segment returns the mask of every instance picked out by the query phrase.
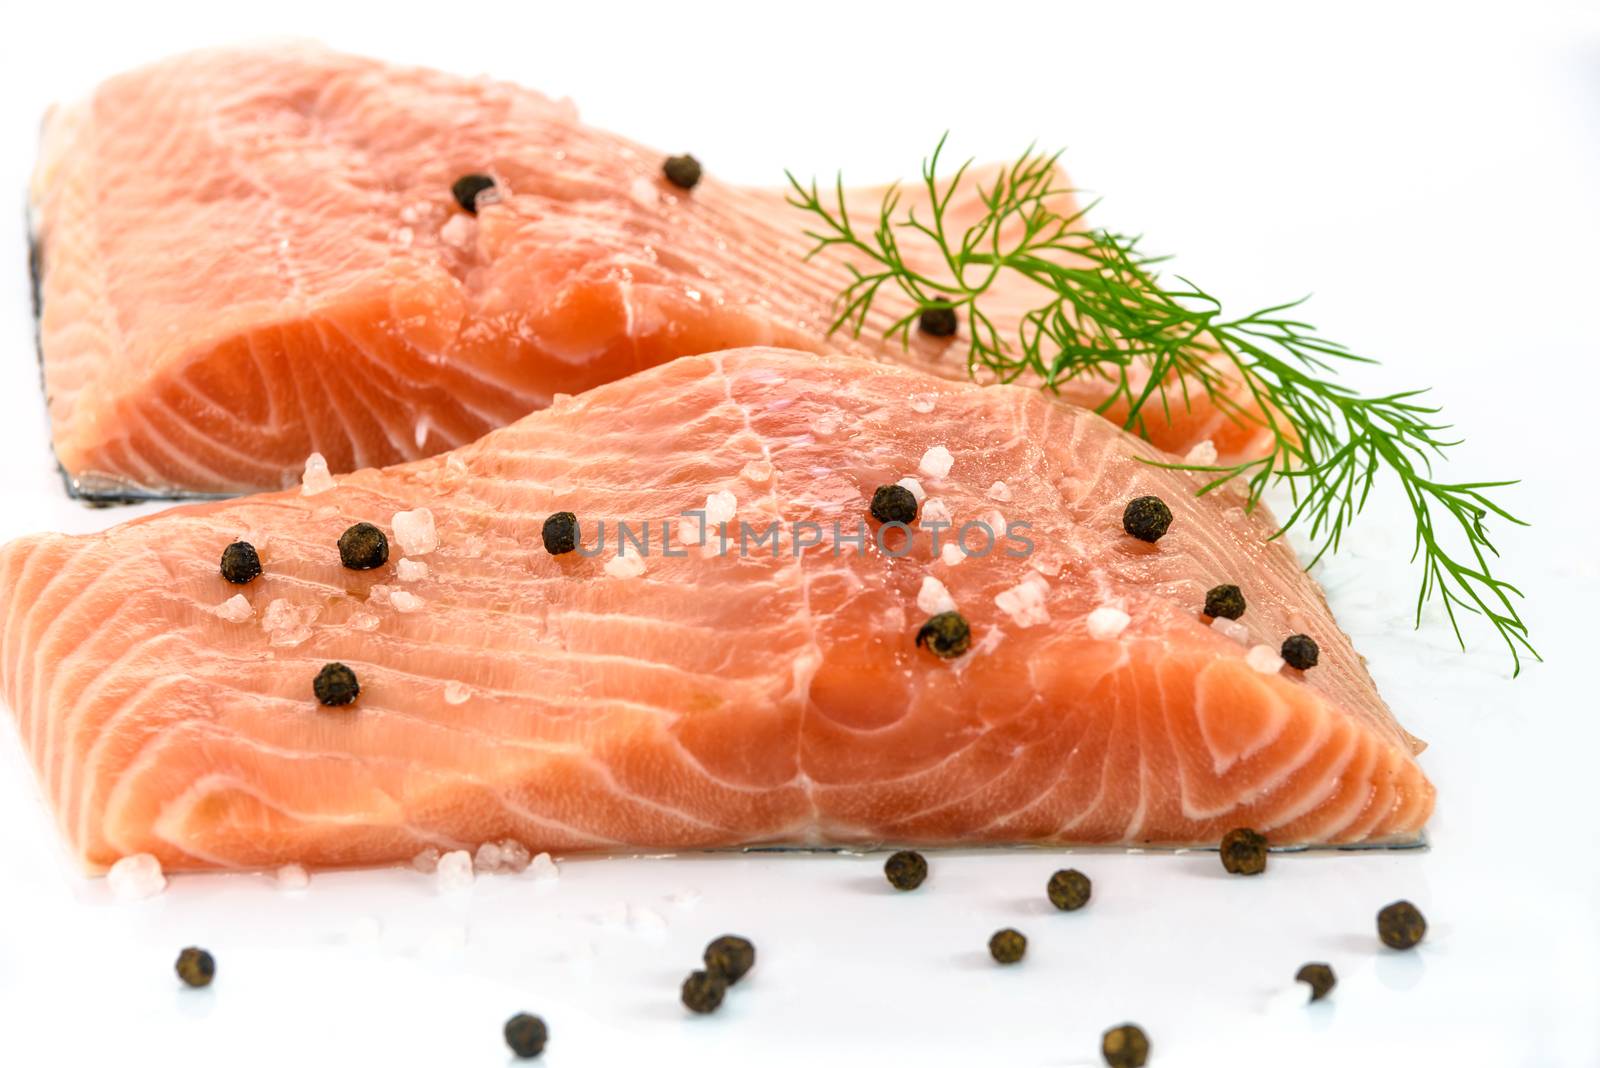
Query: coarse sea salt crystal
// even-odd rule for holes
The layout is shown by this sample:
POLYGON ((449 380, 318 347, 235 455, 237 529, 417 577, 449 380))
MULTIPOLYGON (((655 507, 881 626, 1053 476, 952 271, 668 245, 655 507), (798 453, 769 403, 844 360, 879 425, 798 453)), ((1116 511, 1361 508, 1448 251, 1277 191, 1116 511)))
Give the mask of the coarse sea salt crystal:
POLYGON ((1050 616, 1045 604, 1045 598, 1049 590, 1048 584, 1040 575, 1032 574, 1013 587, 1006 590, 995 597, 995 604, 1008 615, 1014 624, 1025 629, 1037 624, 1049 622, 1050 616))
POLYGON ((245 621, 251 618, 253 614, 253 608, 247 599, 241 594, 237 594, 211 609, 212 613, 223 620, 236 623, 245 621))
POLYGON ((756 484, 762 484, 768 482, 771 478, 774 470, 771 463, 764 461, 750 461, 740 470, 741 477, 747 481, 756 484))
POLYGON ((454 850, 443 854, 439 857, 435 874, 439 889, 446 892, 457 891, 467 888, 474 882, 474 876, 471 854, 464 850, 454 850))
POLYGON ((1086 618, 1086 624, 1090 637, 1096 640, 1109 640, 1119 637, 1131 622, 1131 617, 1125 612, 1112 606, 1100 606, 1091 611, 1086 618))
POLYGON ((920 507, 926 495, 922 486, 916 478, 908 476, 898 480, 895 484, 905 488, 911 492, 920 507))
POLYGON ((949 591, 941 581, 931 576, 924 576, 917 598, 917 605, 920 610, 931 615, 946 612, 956 611, 957 605, 949 591))
POLYGON ((374 614, 363 612, 357 612, 350 617, 349 624, 352 628, 361 631, 371 631, 376 629, 380 622, 379 618, 374 614))
POLYGON ((1183 464, 1195 466, 1211 466, 1216 464, 1218 457, 1218 451, 1213 441, 1207 439, 1198 443, 1187 452, 1183 460, 1183 464))
POLYGON ((953 456, 947 448, 942 445, 935 445, 926 451, 920 461, 919 469, 922 473, 935 478, 943 478, 949 474, 954 462, 953 456))
POLYGON ((1242 644, 1248 644, 1249 636, 1248 627, 1238 621, 1221 617, 1213 618, 1210 625, 1213 630, 1242 644))
POLYGON ((423 598, 404 590, 392 590, 389 595, 390 602, 395 609, 402 613, 413 613, 419 611, 425 607, 426 603, 423 598))
POLYGON ((480 845, 473 856, 473 867, 479 873, 499 871, 502 854, 499 844, 494 842, 485 842, 480 845))
POLYGON ((1259 644, 1250 648, 1246 656, 1246 662, 1254 670, 1269 675, 1278 673, 1285 664, 1279 653, 1267 645, 1259 644))
POLYGON ((430 509, 425 507, 412 510, 396 512, 391 518, 395 539, 403 552, 409 556, 425 555, 435 550, 438 544, 434 516, 430 509))
POLYGON ((112 865, 107 874, 108 886, 114 898, 124 902, 142 900, 155 896, 165 890, 166 882, 159 860, 151 854, 143 853, 120 858, 112 865))
POLYGON ((930 498, 922 504, 921 513, 921 525, 926 526, 933 524, 950 524, 954 521, 949 506, 940 498, 930 498))
POLYGON ((326 459, 319 452, 312 452, 305 462, 302 478, 301 494, 305 496, 311 496, 335 488, 336 483, 330 473, 326 459))
POLYGON ((444 685, 443 696, 447 704, 454 705, 459 705, 466 702, 472 693, 469 686, 456 680, 451 680, 444 685))
POLYGON ((284 598, 272 600, 262 616, 261 625, 272 645, 292 647, 304 642, 312 633, 311 624, 321 611, 316 605, 296 606, 284 598))
POLYGON ((737 500, 734 494, 728 491, 719 491, 707 496, 704 508, 706 524, 713 527, 733 519, 737 509, 737 500))
POLYGON ((1014 498, 1011 490, 1004 481, 997 480, 991 486, 987 492, 988 498, 1002 502, 1009 502, 1014 498))
POLYGON ((500 855, 500 870, 518 874, 528 868, 532 858, 529 850, 525 845, 514 839, 503 839, 498 844, 500 855))
POLYGON ((929 393, 911 394, 909 403, 912 410, 920 414, 926 414, 931 412, 935 409, 936 395, 929 393))
POLYGON ((396 576, 398 581, 405 582, 417 581, 426 578, 428 574, 428 565, 424 562, 412 560, 408 558, 401 558, 396 565, 396 576))
POLYGON ((471 245, 473 238, 473 224, 467 215, 459 213, 453 215, 440 230, 440 237, 443 242, 458 249, 464 250, 471 245))
POLYGON ((473 534, 462 539, 458 551, 461 556, 468 559, 476 559, 482 556, 488 546, 485 540, 481 535, 473 534))
POLYGON ((291 863, 278 868, 275 874, 277 884, 280 889, 287 891, 297 891, 306 889, 309 885, 310 878, 306 868, 298 863, 291 863))
POLYGON ((643 574, 647 568, 639 555, 619 555, 608 560, 603 569, 606 574, 614 578, 625 579, 637 577, 643 574))
POLYGON ((430 846, 418 853, 411 861, 412 867, 419 872, 430 873, 436 871, 440 858, 440 850, 430 846))
POLYGON ((955 542, 946 542, 941 549, 941 561, 948 566, 955 566, 959 564, 965 559, 965 554, 955 542))
POLYGON ((553 883, 559 879, 559 868, 557 864, 548 853, 541 852, 532 859, 529 869, 535 882, 544 883, 553 883))

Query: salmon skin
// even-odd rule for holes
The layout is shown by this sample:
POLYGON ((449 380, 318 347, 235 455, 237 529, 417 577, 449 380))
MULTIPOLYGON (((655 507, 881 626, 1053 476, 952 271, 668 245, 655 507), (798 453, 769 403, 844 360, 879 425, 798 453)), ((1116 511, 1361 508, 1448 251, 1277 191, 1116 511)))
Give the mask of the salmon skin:
POLYGON ((1435 796, 1414 755, 1422 746, 1397 724, 1316 587, 1262 514, 1221 493, 1195 497, 1196 477, 1143 462, 1161 454, 1101 418, 1023 387, 960 384, 887 363, 750 348, 675 361, 564 400, 444 456, 338 477, 333 487, 182 506, 89 536, 33 535, 0 548, 0 686, 65 836, 90 869, 148 851, 170 869, 376 864, 510 837, 548 852, 665 850, 783 844, 1215 844, 1233 826, 1255 826, 1279 846, 1415 841, 1435 796), (369 572, 341 567, 339 534, 357 521, 378 524, 393 546, 387 564, 369 572), (915 526, 883 530, 867 516, 875 488, 904 480, 922 498, 915 526), (970 649, 944 660, 917 641, 925 621, 953 607, 970 623, 970 649), (1171 507, 1171 529, 1152 545, 1123 532, 1125 502, 1152 493, 1171 507), (361 688, 353 705, 324 709, 313 697, 312 678, 330 661, 351 667, 361 688), (256 545, 265 572, 245 587, 220 577, 219 554, 238 537, 256 545), (1237 583, 1249 605, 1235 627, 1211 626, 1201 612, 1208 588, 1237 583), (581 550, 553 556, 542 547, 542 522, 560 510, 578 516, 581 550), (1302 673, 1269 657, 1295 632, 1315 637, 1321 662, 1302 673), (706 544, 689 511, 731 532, 706 544), (420 509, 430 511, 433 537, 417 532, 420 509), (619 557, 618 523, 635 532, 619 557))
MULTIPOLYGON (((859 339, 827 332, 847 270, 837 258, 806 259, 805 218, 777 192, 737 189, 708 176, 688 192, 663 179, 663 154, 580 124, 571 104, 502 83, 397 67, 304 45, 191 53, 107 81, 85 101, 51 111, 30 193, 40 281, 39 338, 55 454, 74 494, 101 500, 228 495, 291 485, 310 452, 321 452, 335 472, 404 462, 463 445, 552 401, 678 356, 759 343, 901 361, 953 378, 967 377, 964 339, 915 338, 910 348, 876 339, 910 305, 887 294, 859 339), (468 173, 487 173, 496 183, 469 214, 452 197, 452 182, 468 173)), ((1265 428, 1220 412, 1203 397, 1151 423, 1151 440, 1180 454, 1210 438, 1225 458, 1263 448, 1265 428)), ((985 298, 1007 335, 1039 296, 1025 279, 1006 279, 985 298)), ((1066 386, 1066 399, 1091 406, 1110 396, 1110 383, 1089 377, 1066 386)), ((953 218, 982 211, 974 182, 951 208, 953 218)), ((864 224, 876 211, 878 190, 851 199, 864 224)))

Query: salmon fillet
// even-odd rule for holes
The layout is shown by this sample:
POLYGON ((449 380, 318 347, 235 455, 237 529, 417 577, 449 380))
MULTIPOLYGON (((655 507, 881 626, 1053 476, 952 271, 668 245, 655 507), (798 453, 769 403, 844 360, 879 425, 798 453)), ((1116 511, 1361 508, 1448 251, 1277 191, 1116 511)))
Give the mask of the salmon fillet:
POLYGON ((511 837, 543 851, 654 850, 770 843, 1214 843, 1234 825, 1256 826, 1279 844, 1412 840, 1428 818, 1435 794, 1413 755, 1422 747, 1395 722, 1317 588, 1262 515, 1219 493, 1197 499, 1193 476, 1140 463, 1157 452, 1099 417, 1018 386, 978 387, 861 359, 752 348, 678 360, 570 398, 444 456, 339 477, 336 487, 182 506, 89 536, 34 535, 0 549, 0 685, 65 835, 90 868, 146 851, 172 869, 371 864, 511 837), (866 516, 876 486, 918 478, 923 527, 882 533, 866 516), (396 542, 387 565, 369 572, 342 568, 336 541, 356 521, 374 522, 396 542), (952 602, 972 626, 971 650, 944 660, 916 643, 921 624, 952 602), (985 554, 981 529, 967 539, 970 556, 933 549, 932 520, 1027 532, 1031 553, 1008 537, 985 554), (1169 533, 1150 545, 1123 532, 1124 503, 1152 493, 1174 514, 1169 533), (1241 643, 1200 615, 1207 589, 1235 582, 1248 600, 1241 643), (587 553, 605 529, 604 553, 549 555, 540 542, 543 519, 562 509, 577 514, 587 553), (353 668, 362 689, 354 705, 325 709, 313 698, 312 679, 331 660, 353 668), (1305 673, 1250 661, 1302 631, 1320 644, 1321 662, 1305 673), (258 546, 265 573, 245 587, 219 576, 222 548, 241 536, 258 546), (682 512, 699 508, 729 524, 730 551, 685 544, 682 512), (617 557, 616 523, 648 524, 648 551, 617 557), (428 508, 438 547, 419 545, 403 516, 428 508), (737 547, 739 523, 758 533, 776 521, 777 541, 737 547))
MULTIPOLYGON (((571 105, 507 84, 384 65, 307 46, 195 52, 109 80, 88 99, 49 115, 31 191, 41 314, 40 345, 56 456, 76 493, 94 497, 227 494, 288 486, 314 450, 337 472, 403 462, 457 447, 552 401, 678 356, 759 343, 904 361, 956 379, 967 376, 964 341, 918 338, 909 350, 876 339, 908 305, 887 298, 859 340, 826 332, 847 273, 841 260, 805 261, 804 217, 776 192, 737 189, 707 177, 689 194, 661 177, 663 154, 580 124, 571 105), (469 215, 452 198, 452 182, 473 171, 492 175, 498 190, 469 215)), ((1179 453, 1209 437, 1226 457, 1261 450, 1264 428, 1230 420, 1203 399, 1150 427, 1152 440, 1179 453)), ((990 296, 998 325, 1009 332, 1038 295, 1012 279, 990 296)), ((1067 387, 1067 398, 1091 406, 1109 396, 1109 384, 1088 378, 1067 387)), ((872 192, 851 200, 864 219, 878 205, 872 192)), ((955 214, 980 210, 971 191, 955 214)))

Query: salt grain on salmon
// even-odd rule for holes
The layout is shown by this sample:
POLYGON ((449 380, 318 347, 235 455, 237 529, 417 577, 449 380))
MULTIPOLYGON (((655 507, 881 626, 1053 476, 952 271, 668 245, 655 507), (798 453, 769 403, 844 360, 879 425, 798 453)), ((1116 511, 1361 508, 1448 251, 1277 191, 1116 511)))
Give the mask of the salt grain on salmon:
POLYGON ((953 522, 953 516, 947 503, 939 498, 929 498, 923 505, 921 511, 921 525, 925 527, 938 526, 942 528, 948 528, 953 522))
POLYGON ((1050 616, 1045 602, 1049 591, 1048 582, 1039 574, 1031 574, 1016 585, 1002 592, 993 599, 996 606, 1008 616, 1013 624, 1024 629, 1050 622, 1050 616))
POLYGON ((279 867, 275 874, 276 883, 280 889, 287 891, 297 891, 305 889, 309 886, 310 878, 306 868, 296 862, 279 867))
POLYGON ((327 461, 321 453, 313 452, 306 459, 302 476, 301 489, 302 496, 312 496, 334 488, 336 483, 330 472, 327 461))
POLYGON ((1221 617, 1213 618, 1210 624, 1211 629, 1218 632, 1242 645, 1247 645, 1249 641, 1249 628, 1245 625, 1234 620, 1221 617))
POLYGON ((107 883, 113 897, 120 901, 134 901, 146 899, 161 893, 165 889, 166 881, 159 859, 150 854, 142 853, 120 858, 111 867, 107 873, 107 883))
POLYGON ((1205 439, 1197 444, 1186 453, 1182 461, 1185 465, 1201 467, 1206 467, 1216 465, 1218 458, 1218 451, 1213 441, 1209 439, 1205 439))
POLYGON ((402 558, 397 562, 395 574, 398 581, 403 582, 412 582, 421 580, 426 578, 429 572, 428 565, 424 562, 412 560, 408 558, 402 558))
POLYGON ((474 881, 474 872, 471 854, 464 850, 454 850, 442 854, 438 859, 435 873, 438 889, 443 892, 456 892, 470 887, 474 881))
POLYGON ((236 594, 210 610, 219 618, 229 622, 239 623, 249 620, 253 615, 253 608, 248 600, 241 594, 236 594))
POLYGON ((441 855, 439 848, 429 846, 425 848, 411 858, 411 866, 420 873, 430 874, 436 871, 441 855))
POLYGON ((424 507, 412 510, 395 512, 392 518, 394 537, 402 552, 410 556, 421 556, 433 552, 438 545, 434 516, 429 508, 424 507))
POLYGON ((283 598, 271 600, 262 616, 260 624, 268 636, 270 645, 284 647, 294 647, 304 642, 312 633, 312 624, 321 612, 317 605, 298 606, 283 598))
POLYGON ((927 414, 934 411, 936 399, 936 395, 931 393, 918 393, 911 395, 909 403, 911 410, 919 414, 927 414))
POLYGON ((1086 626, 1090 637, 1096 640, 1110 640, 1119 637, 1130 624, 1131 618, 1128 613, 1111 606, 1100 606, 1091 611, 1086 618, 1086 626))
POLYGON ((929 615, 956 611, 957 605, 954 599, 941 581, 931 576, 925 576, 922 581, 916 602, 919 610, 929 615))
POLYGON ((987 496, 991 499, 1001 502, 1010 502, 1013 498, 1013 494, 1009 486, 1003 481, 996 481, 992 484, 987 492, 987 496))
POLYGON ((1278 674, 1284 665, 1284 661, 1277 651, 1264 644, 1259 644, 1250 648, 1245 658, 1248 666, 1257 672, 1267 675, 1273 675, 1278 674))
POLYGON ((559 867, 549 853, 541 852, 533 858, 529 868, 529 872, 536 883, 555 883, 560 877, 559 867))
POLYGON ((945 478, 953 467, 954 459, 950 451, 943 445, 936 445, 928 449, 923 455, 919 464, 919 472, 934 478, 945 478))
POLYGON ((771 463, 764 461, 751 461, 744 465, 740 473, 743 480, 756 484, 763 484, 769 481, 772 477, 774 469, 771 463))
POLYGON ((620 579, 628 579, 637 577, 645 573, 646 566, 641 556, 634 554, 614 556, 607 561, 603 569, 606 575, 620 579))
POLYGON ((965 560, 966 555, 955 542, 946 542, 941 546, 940 555, 941 561, 947 566, 956 566, 965 560))
POLYGON ((908 476, 898 480, 895 484, 909 490, 919 507, 925 499, 926 494, 919 480, 913 477, 908 476))
POLYGON ((365 612, 359 612, 352 615, 347 623, 350 627, 358 631, 373 631, 379 626, 381 621, 376 615, 365 612))
POLYGON ((458 705, 465 703, 471 697, 471 688, 462 682, 455 680, 451 680, 444 685, 443 696, 447 704, 458 705))
POLYGON ((392 590, 389 595, 390 604, 398 611, 406 614, 418 612, 426 606, 426 602, 423 598, 404 590, 392 590))

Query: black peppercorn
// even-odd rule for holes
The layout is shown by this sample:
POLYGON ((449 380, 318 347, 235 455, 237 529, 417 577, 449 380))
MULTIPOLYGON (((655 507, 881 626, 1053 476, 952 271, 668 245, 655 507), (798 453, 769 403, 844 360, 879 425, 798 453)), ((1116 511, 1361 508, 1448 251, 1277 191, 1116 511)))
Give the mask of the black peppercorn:
POLYGON ((1204 609, 1204 614, 1213 618, 1223 618, 1235 621, 1244 614, 1246 607, 1245 600, 1239 587, 1231 584, 1217 585, 1207 592, 1204 609))
POLYGON ((917 518, 918 505, 915 497, 909 489, 898 484, 878 486, 874 492, 869 508, 871 516, 881 523, 895 522, 909 524, 917 518))
POLYGON ((989 941, 989 950, 994 960, 1002 964, 1013 964, 1021 960, 1025 954, 1027 943, 1026 937, 1014 929, 1006 928, 996 932, 989 941))
POLYGON ((1220 855, 1223 866, 1229 873, 1243 875, 1257 875, 1265 870, 1268 852, 1266 836, 1250 828, 1236 828, 1224 834, 1220 846, 1220 855))
POLYGON ((1330 966, 1325 963, 1309 963, 1302 966, 1295 976, 1296 980, 1307 984, 1310 988, 1310 1001, 1314 1002, 1320 1000, 1328 994, 1336 984, 1336 978, 1330 966))
POLYGON ((215 973, 215 963, 211 954, 202 948, 188 947, 181 951, 176 961, 175 970, 182 981, 189 986, 197 988, 208 986, 213 980, 215 973))
POLYGON ((1289 666, 1302 671, 1317 665, 1319 657, 1319 648, 1314 640, 1303 634, 1297 634, 1285 639, 1281 646, 1280 655, 1289 666))
POLYGON ((1143 1030, 1134 1024, 1125 1024, 1106 1031, 1102 1038, 1102 1055, 1109 1068, 1143 1068, 1148 1061, 1150 1044, 1143 1030))
POLYGON ((526 1059, 537 1057, 544 1051, 548 1040, 548 1030, 544 1021, 538 1016, 525 1013, 519 1013, 508 1020, 504 1027, 505 1041, 516 1057, 526 1059))
POLYGON ((458 178, 451 186, 452 195, 461 208, 471 214, 477 214, 477 202, 480 194, 495 187, 494 179, 484 174, 472 173, 458 178))
POLYGON ((313 682, 313 691, 318 701, 325 706, 341 706, 351 704, 359 694, 360 688, 354 672, 342 663, 333 662, 324 665, 313 682))
POLYGON ((970 648, 971 640, 970 626, 958 612, 949 611, 937 614, 926 621, 916 635, 915 644, 919 647, 925 646, 939 658, 949 659, 960 656, 970 648))
POLYGON ((958 328, 958 319, 955 310, 950 307, 931 307, 921 312, 918 322, 918 327, 921 332, 934 337, 949 337, 955 334, 958 328))
POLYGON ((1127 504, 1123 517, 1123 526, 1126 533, 1140 540, 1150 543, 1156 542, 1167 533, 1173 518, 1170 509, 1159 497, 1148 495, 1134 499, 1127 504))
POLYGON ((662 171, 667 180, 676 187, 686 190, 694 188, 702 178, 702 166, 692 155, 684 154, 667 158, 663 164, 662 171))
POLYGON ((1413 948, 1423 939, 1427 929, 1426 921, 1420 911, 1409 901, 1401 900, 1388 905, 1377 914, 1377 926, 1380 939, 1390 948, 1401 950, 1413 948))
POLYGON ((895 889, 903 891, 915 890, 924 882, 928 873, 928 866, 926 860, 919 852, 901 850, 889 857, 884 868, 886 878, 895 889))
POLYGON ((1081 908, 1088 903, 1091 895, 1091 880, 1076 869, 1068 869, 1055 872, 1051 877, 1047 885, 1047 895, 1052 904, 1058 909, 1065 911, 1074 911, 1081 908))
POLYGON ((737 983, 753 966, 755 959, 755 951, 752 943, 743 937, 725 934, 709 943, 702 955, 707 971, 719 975, 730 985, 737 983))
POLYGON ((345 568, 356 570, 371 570, 383 565, 388 561, 389 549, 387 538, 380 529, 369 523, 361 522, 351 526, 339 537, 338 546, 341 562, 345 568))
POLYGON ((252 581, 263 572, 258 554, 252 543, 237 541, 225 547, 220 560, 220 571, 225 580, 233 584, 246 584, 252 581))
POLYGON ((545 550, 552 555, 559 555, 571 552, 576 548, 579 535, 577 519, 573 512, 556 512, 545 519, 542 528, 542 539, 545 550))
POLYGON ((693 1012, 703 1014, 714 1012, 722 1003, 727 989, 727 982, 720 974, 706 971, 694 971, 685 980, 681 989, 682 1003, 693 1012))

